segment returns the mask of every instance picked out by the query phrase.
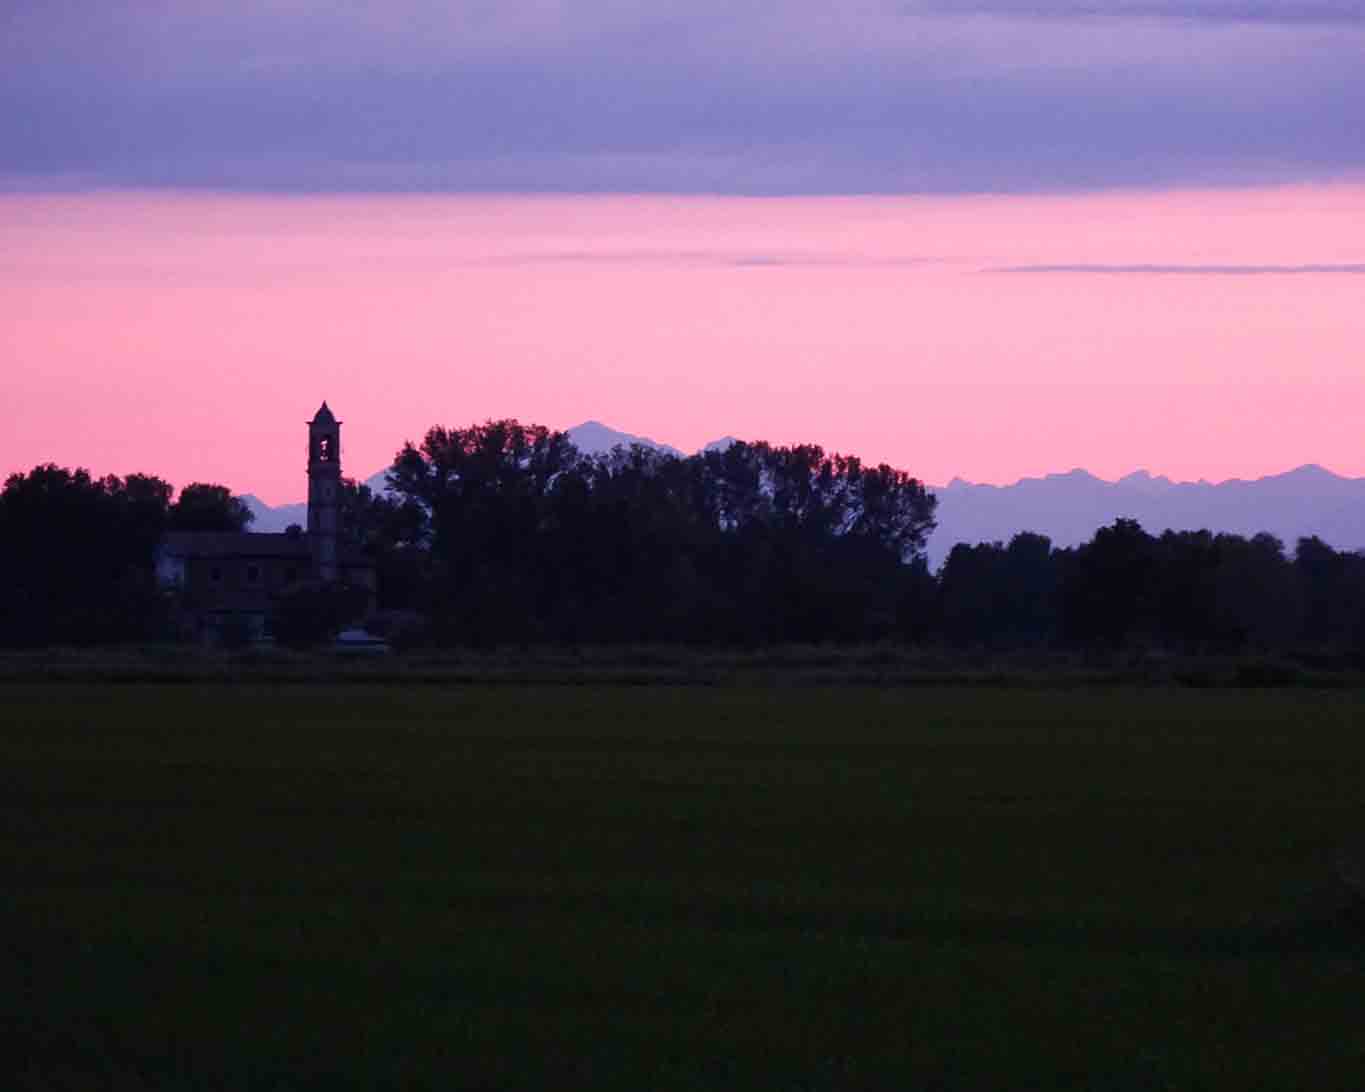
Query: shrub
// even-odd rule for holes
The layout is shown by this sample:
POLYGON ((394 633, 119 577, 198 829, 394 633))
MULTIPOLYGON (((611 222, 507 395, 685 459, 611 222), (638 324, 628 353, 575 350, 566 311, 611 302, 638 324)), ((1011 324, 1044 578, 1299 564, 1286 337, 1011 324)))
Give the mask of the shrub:
POLYGON ((311 582, 299 585, 281 596, 275 613, 273 631, 277 642, 292 647, 307 647, 331 641, 343 627, 361 616, 368 598, 365 590, 337 584, 311 582))

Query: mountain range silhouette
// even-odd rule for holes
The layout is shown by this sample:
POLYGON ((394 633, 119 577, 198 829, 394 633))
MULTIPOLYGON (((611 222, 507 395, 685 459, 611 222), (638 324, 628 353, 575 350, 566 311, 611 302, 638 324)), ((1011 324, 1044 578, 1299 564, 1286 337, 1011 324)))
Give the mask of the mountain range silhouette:
MULTIPOLYGON (((939 499, 938 526, 927 544, 929 563, 937 568, 956 542, 1006 541, 1023 530, 1047 535, 1059 547, 1087 541, 1097 529, 1119 518, 1134 518, 1149 532, 1202 529, 1249 536, 1265 531, 1281 539, 1291 552, 1298 538, 1315 535, 1339 550, 1365 548, 1365 478, 1345 478, 1313 463, 1286 472, 1250 480, 1178 482, 1139 469, 1115 481, 1106 481, 1080 468, 998 486, 953 479, 945 486, 930 486, 939 499)), ((675 456, 684 454, 672 446, 611 428, 595 420, 567 430, 575 443, 584 453, 602 453, 617 445, 640 444, 675 456)), ((280 531, 292 523, 306 524, 306 505, 302 502, 271 507, 250 494, 241 497, 255 515, 253 531, 280 531)), ((376 492, 384 491, 386 468, 364 480, 376 492)), ((723 448, 736 441, 728 436, 706 445, 706 449, 723 448)))

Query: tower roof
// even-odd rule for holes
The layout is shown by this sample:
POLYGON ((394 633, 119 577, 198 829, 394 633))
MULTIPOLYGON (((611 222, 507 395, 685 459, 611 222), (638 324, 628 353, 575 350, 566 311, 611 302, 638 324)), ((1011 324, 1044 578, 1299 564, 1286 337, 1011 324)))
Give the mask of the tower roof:
POLYGON ((315 425, 320 424, 330 425, 338 423, 332 412, 324 399, 319 409, 310 423, 315 425))

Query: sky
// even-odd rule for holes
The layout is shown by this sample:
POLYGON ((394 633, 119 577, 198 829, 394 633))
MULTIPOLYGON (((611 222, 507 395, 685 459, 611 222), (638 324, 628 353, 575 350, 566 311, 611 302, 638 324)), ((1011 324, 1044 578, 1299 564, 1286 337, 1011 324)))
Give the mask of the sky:
POLYGON ((0 20, 0 473, 51 460, 103 472, 155 471, 177 483, 216 479, 275 503, 303 495, 302 424, 325 396, 343 420, 346 470, 366 477, 428 426, 511 416, 565 428, 591 417, 689 449, 722 435, 821 444, 899 465, 936 484, 955 476, 995 483, 1080 465, 1108 478, 1142 467, 1178 478, 1254 477, 1310 462, 1365 476, 1365 64, 1363 0, 911 0, 833 5, 802 0, 439 2, 7 0, 0 20))

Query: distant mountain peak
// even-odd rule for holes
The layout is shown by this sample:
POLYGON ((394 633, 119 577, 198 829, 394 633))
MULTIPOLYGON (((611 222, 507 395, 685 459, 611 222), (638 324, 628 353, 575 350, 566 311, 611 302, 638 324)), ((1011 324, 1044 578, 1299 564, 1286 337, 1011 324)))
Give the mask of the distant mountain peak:
POLYGON ((1059 482, 1107 484, 1084 468, 1076 467, 1066 472, 1049 473, 1043 480, 1050 482, 1059 482))
MULTIPOLYGON (((566 430, 570 438, 579 451, 585 454, 606 454, 617 446, 628 447, 637 445, 680 458, 685 457, 685 453, 673 446, 647 437, 624 432, 595 419, 591 419, 566 430)), ((726 435, 705 445, 701 451, 724 451, 739 441, 735 436, 726 435)))
POLYGON ((1299 479, 1309 479, 1339 481, 1347 480, 1320 465, 1315 463, 1307 463, 1278 476, 1282 478, 1299 479))
POLYGON ((248 526, 249 531, 266 533, 283 531, 292 523, 305 524, 307 517, 307 506, 305 502, 273 506, 268 505, 252 493, 238 497, 252 513, 254 518, 248 526))
POLYGON ((1283 473, 1250 480, 1176 482, 1141 468, 1112 483, 1079 469, 997 487, 972 486, 957 477, 939 495, 938 526, 928 541, 930 565, 937 565, 958 542, 1007 541, 1017 532, 1027 529, 1047 535, 1058 547, 1075 546, 1118 518, 1134 518, 1150 533, 1158 535, 1167 530, 1204 530, 1249 536, 1266 530, 1290 546, 1300 537, 1315 535, 1340 550, 1365 548, 1365 478, 1345 478, 1313 463, 1283 473))
POLYGON ((1173 487, 1172 481, 1166 476, 1155 476, 1145 469, 1138 469, 1120 478, 1115 484, 1126 487, 1150 492, 1155 491, 1161 491, 1173 487))
MULTIPOLYGON (((939 496, 938 526, 926 545, 930 564, 936 567, 957 542, 1005 541, 1027 529, 1048 536, 1057 547, 1075 546, 1118 518, 1136 518, 1149 533, 1159 534, 1166 530, 1201 530, 1246 535, 1267 531, 1291 546, 1298 538, 1316 535, 1339 550, 1365 549, 1365 478, 1345 478, 1313 462, 1289 470, 1249 480, 1178 482, 1140 467, 1111 483, 1078 466, 1068 471, 1024 478, 1007 485, 982 484, 955 475, 944 487, 928 487, 939 496)), ((683 453, 673 446, 613 428, 594 418, 567 430, 574 445, 585 454, 604 454, 619 446, 639 445, 682 458, 683 453)), ((271 507, 252 494, 240 497, 255 516, 252 531, 280 531, 292 523, 306 523, 306 502, 271 507)), ((386 467, 364 481, 376 493, 387 492, 386 467)), ((722 451, 739 441, 729 434, 704 446, 703 451, 722 451)))
POLYGON ((617 447, 643 446, 663 453, 681 457, 683 453, 670 445, 659 442, 652 439, 623 432, 596 420, 590 420, 566 430, 570 439, 580 452, 587 454, 605 454, 617 447))

